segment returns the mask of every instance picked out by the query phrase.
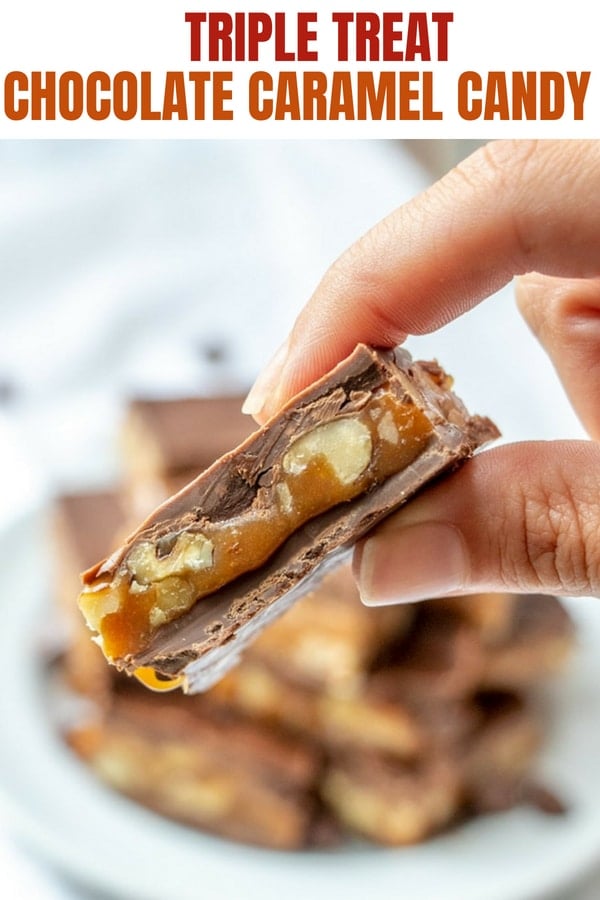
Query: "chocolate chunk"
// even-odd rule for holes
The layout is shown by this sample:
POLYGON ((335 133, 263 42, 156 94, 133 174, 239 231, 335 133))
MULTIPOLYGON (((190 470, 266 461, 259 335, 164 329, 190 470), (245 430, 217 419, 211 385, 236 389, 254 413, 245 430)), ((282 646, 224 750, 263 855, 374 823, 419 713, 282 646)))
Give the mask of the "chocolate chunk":
POLYGON ((542 812, 548 815, 559 816, 563 816, 567 814, 570 809, 563 799, 545 785, 534 781, 526 781, 523 786, 522 795, 524 802, 532 806, 542 812))

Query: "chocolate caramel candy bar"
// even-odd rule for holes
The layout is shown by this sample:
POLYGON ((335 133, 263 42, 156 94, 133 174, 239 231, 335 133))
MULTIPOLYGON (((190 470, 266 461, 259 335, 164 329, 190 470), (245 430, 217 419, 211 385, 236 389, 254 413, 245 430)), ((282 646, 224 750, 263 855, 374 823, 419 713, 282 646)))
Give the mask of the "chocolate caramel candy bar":
POLYGON ((279 849, 299 849, 320 841, 321 812, 315 798, 317 781, 321 767, 321 754, 314 746, 235 716, 218 717, 190 698, 173 695, 156 698, 141 688, 137 691, 122 691, 116 694, 109 715, 101 722, 72 729, 68 736, 70 745, 101 779, 115 789, 163 815, 238 841, 279 849))
POLYGON ((271 620, 307 591, 313 578, 341 559, 358 538, 439 473, 454 467, 499 432, 489 419, 470 415, 451 389, 451 381, 436 363, 415 363, 404 349, 380 352, 360 344, 343 363, 291 400, 273 419, 157 509, 114 554, 85 573, 80 606, 91 628, 97 632, 107 660, 125 671, 178 682, 188 693, 205 689, 238 659, 240 649, 271 620))
POLYGON ((421 759, 415 764, 407 764, 384 755, 364 753, 344 753, 332 758, 321 783, 321 794, 326 804, 338 819, 348 830, 381 844, 392 846, 410 845, 423 841, 457 819, 461 812, 462 800, 462 787, 460 767, 457 760, 435 756, 421 759))
POLYGON ((455 699, 421 695, 415 702, 402 688, 402 671, 391 672, 399 688, 394 694, 389 684, 383 693, 378 675, 367 678, 366 683, 349 692, 313 690, 283 678, 265 666, 250 659, 244 659, 241 664, 230 671, 203 696, 210 702, 291 734, 314 740, 330 752, 341 748, 381 753, 390 758, 414 760, 434 750, 442 755, 462 741, 477 725, 478 715, 469 698, 455 699))

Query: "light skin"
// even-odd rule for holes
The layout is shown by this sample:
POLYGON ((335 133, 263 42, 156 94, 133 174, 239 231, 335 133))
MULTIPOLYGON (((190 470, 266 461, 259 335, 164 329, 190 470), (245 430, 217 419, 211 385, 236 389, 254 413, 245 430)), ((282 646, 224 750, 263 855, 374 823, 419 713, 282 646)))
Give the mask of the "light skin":
POLYGON ((506 141, 487 144, 426 191, 373 227, 331 266, 297 320, 288 339, 258 379, 246 400, 245 411, 264 422, 291 396, 344 358, 359 341, 389 348, 412 336, 432 332, 471 308, 514 278, 520 311, 550 357, 592 441, 525 442, 484 451, 450 477, 422 493, 367 536, 355 549, 354 566, 363 602, 373 605, 416 600, 434 596, 504 590, 576 595, 600 595, 600 163, 600 141, 506 141))

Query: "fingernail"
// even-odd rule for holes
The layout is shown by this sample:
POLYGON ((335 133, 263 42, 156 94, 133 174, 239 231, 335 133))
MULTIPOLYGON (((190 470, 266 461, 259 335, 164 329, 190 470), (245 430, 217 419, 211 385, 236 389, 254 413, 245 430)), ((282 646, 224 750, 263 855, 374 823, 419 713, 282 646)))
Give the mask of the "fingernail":
POLYGON ((467 583, 468 569, 468 558, 462 535, 454 526, 443 523, 427 522, 383 532, 366 540, 358 560, 358 580, 360 595, 363 603, 368 606, 375 606, 417 601, 442 596, 448 596, 463 592, 467 583))
POLYGON ((289 337, 280 347, 266 366, 259 375, 247 396, 242 406, 242 412, 247 415, 258 416, 265 405, 267 398, 275 392, 288 355, 289 345, 289 337))

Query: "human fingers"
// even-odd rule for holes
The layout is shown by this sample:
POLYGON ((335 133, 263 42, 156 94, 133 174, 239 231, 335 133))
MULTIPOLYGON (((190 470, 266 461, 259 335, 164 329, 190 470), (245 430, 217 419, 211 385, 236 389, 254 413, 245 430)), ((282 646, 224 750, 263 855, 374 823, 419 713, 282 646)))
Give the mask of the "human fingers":
POLYGON ((444 325, 508 282, 515 275, 536 269, 553 275, 586 277, 600 274, 600 205, 596 201, 600 187, 600 142, 552 141, 493 142, 481 148, 428 190, 388 216, 345 252, 330 268, 296 322, 287 343, 259 378, 243 408, 262 422, 293 394, 332 367, 361 341, 378 346, 391 346, 401 342, 407 334, 423 334, 444 325))
POLYGON ((563 441, 510 444, 488 451, 467 462, 452 478, 438 482, 377 528, 355 550, 354 568, 363 601, 370 606, 486 591, 507 591, 600 596, 600 448, 596 443, 563 441))
POLYGON ((524 317, 552 360, 573 405, 588 433, 596 440, 600 440, 600 325, 600 278, 574 279, 556 278, 533 273, 517 279, 516 292, 519 307, 524 317))

